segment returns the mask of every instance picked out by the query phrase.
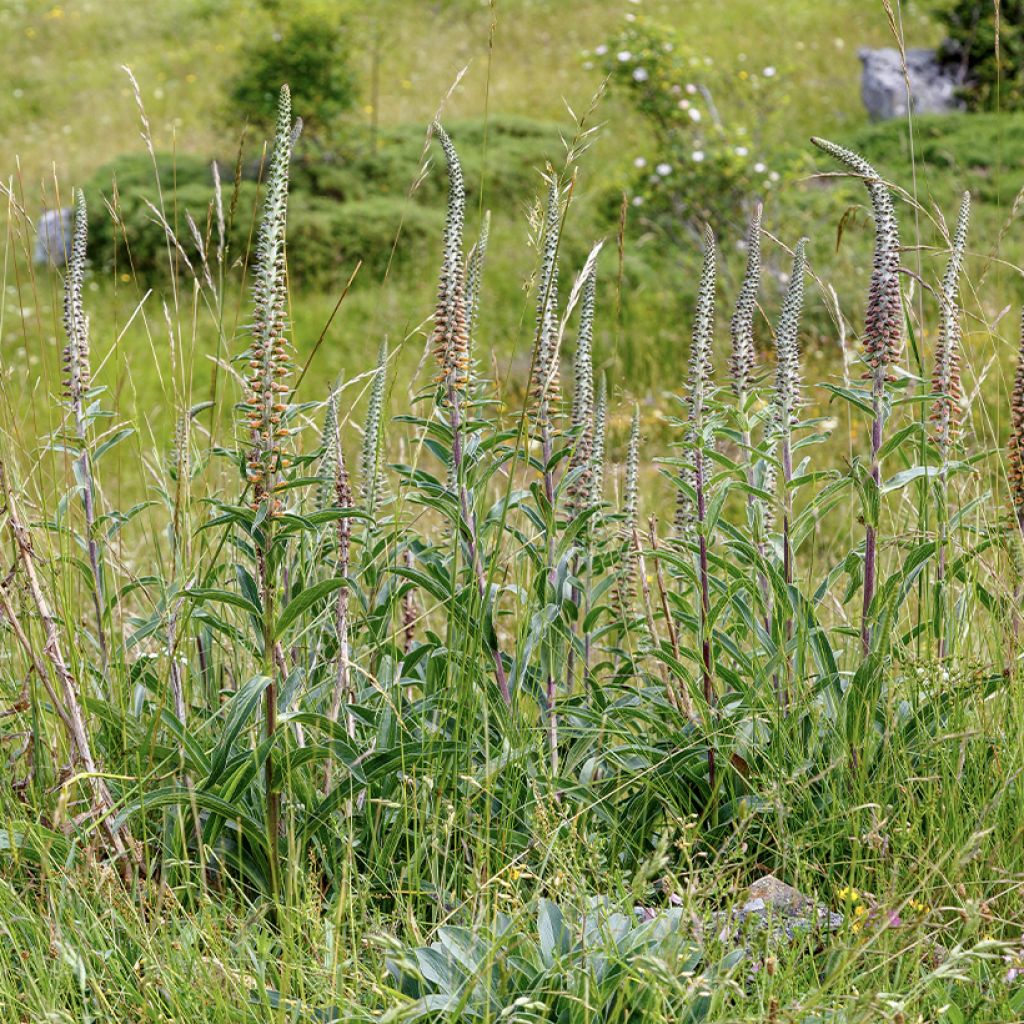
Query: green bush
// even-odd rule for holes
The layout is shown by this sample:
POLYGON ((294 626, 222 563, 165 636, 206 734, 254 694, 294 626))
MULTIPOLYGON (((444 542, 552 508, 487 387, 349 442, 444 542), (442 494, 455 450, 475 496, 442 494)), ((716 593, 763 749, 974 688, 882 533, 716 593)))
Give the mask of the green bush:
MULTIPOLYGON (((187 210, 204 232, 208 208, 213 195, 213 181, 210 163, 200 158, 159 154, 156 159, 156 170, 149 154, 126 156, 101 167, 84 186, 89 212, 90 250, 92 263, 107 271, 116 265, 123 273, 132 270, 144 279, 167 269, 167 235, 153 208, 161 209, 161 193, 165 216, 191 261, 195 249, 185 216, 187 210)), ((253 186, 249 185, 249 203, 251 208, 253 186)))
POLYGON ((759 142, 760 130, 775 104, 770 92, 777 70, 772 66, 753 76, 742 68, 739 74, 723 69, 684 42, 676 32, 640 16, 595 52, 613 87, 634 107, 650 132, 652 149, 634 159, 635 171, 628 190, 638 219, 682 244, 681 226, 698 238, 705 223, 712 222, 721 233, 728 227, 740 231, 746 219, 745 207, 752 196, 762 195, 779 185, 781 168, 768 162, 759 142))
MULTIPOLYGON (((425 125, 411 124, 379 131, 374 149, 367 129, 348 127, 327 140, 321 152, 300 151, 293 166, 293 188, 344 200, 367 198, 374 195, 405 195, 420 175, 424 157, 425 125)), ((523 117, 501 116, 489 120, 477 119, 450 122, 445 126, 460 148, 470 204, 479 200, 482 181, 485 203, 520 202, 538 192, 539 173, 547 162, 560 161, 564 152, 557 126, 523 117)), ((431 173, 420 183, 413 197, 418 201, 434 203, 443 195, 444 176, 431 173)))
MULTIPOLYGON (((365 272, 381 272, 388 263, 396 236, 402 228, 394 259, 399 262, 419 252, 424 240, 439 236, 441 216, 437 213, 444 176, 428 173, 410 198, 409 191, 423 167, 424 126, 403 126, 380 134, 375 152, 364 132, 347 133, 344 149, 300 147, 292 167, 292 211, 289 234, 289 263, 293 281, 306 286, 333 286, 362 258, 365 272)), ((99 169, 85 186, 90 212, 90 253, 94 265, 129 270, 125 242, 130 246, 131 269, 144 280, 167 273, 167 237, 150 204, 159 208, 162 191, 166 215, 184 251, 193 259, 195 249, 185 215, 187 211, 205 234, 209 206, 214 194, 211 160, 158 153, 155 170, 149 154, 134 154, 119 158, 99 169), (117 208, 118 222, 109 215, 108 204, 117 208)), ((536 194, 540 170, 559 155, 561 144, 557 128, 525 118, 503 117, 485 124, 481 119, 451 123, 451 133, 462 148, 470 203, 478 202, 483 180, 485 203, 498 205, 520 203, 536 194)), ((261 171, 259 160, 245 166, 232 218, 233 161, 220 161, 230 254, 233 261, 249 249, 253 216, 258 206, 257 179, 261 171)))
POLYGON ((293 279, 311 287, 333 287, 345 281, 359 259, 363 261, 362 274, 380 275, 385 270, 394 248, 394 266, 425 252, 428 240, 439 240, 443 218, 438 211, 424 208, 403 198, 379 196, 343 203, 299 193, 294 198, 290 208, 288 238, 289 272, 293 279))
POLYGON ((1024 0, 1001 0, 997 51, 997 28, 993 0, 951 0, 943 12, 949 36, 943 50, 946 62, 957 67, 964 75, 963 94, 972 110, 1011 110, 1024 109, 1024 0))
POLYGON ((272 122, 279 89, 284 82, 291 86, 294 110, 313 134, 318 135, 329 125, 353 106, 357 95, 355 79, 349 66, 343 25, 340 20, 306 13, 293 14, 268 38, 259 36, 242 46, 239 56, 240 70, 231 83, 229 93, 229 115, 233 121, 247 120, 264 127, 272 122))

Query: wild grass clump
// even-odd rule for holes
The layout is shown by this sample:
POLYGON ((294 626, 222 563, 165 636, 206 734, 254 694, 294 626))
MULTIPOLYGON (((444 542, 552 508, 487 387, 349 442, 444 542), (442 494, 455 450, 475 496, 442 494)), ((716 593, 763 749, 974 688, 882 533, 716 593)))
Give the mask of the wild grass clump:
MULTIPOLYGON (((146 423, 121 424, 103 409, 107 373, 88 332, 86 215, 81 194, 66 280, 64 426, 51 437, 31 439, 8 407, 3 425, 0 592, 4 657, 1 929, 11 949, 0 956, 0 995, 32 1013, 107 1019, 196 1013, 186 976, 215 991, 218 1020, 291 1013, 324 1019, 813 1020, 935 1019, 944 1005, 974 1006, 976 1020, 1009 1019, 1023 1001, 1011 978, 1023 911, 1019 803, 1024 759, 1018 610, 1024 502, 1024 370, 1011 394, 1008 458, 962 381, 969 200, 963 199, 940 284, 906 272, 892 188, 856 152, 815 140, 867 185, 877 234, 859 356, 863 377, 814 382, 803 343, 802 312, 821 295, 841 334, 860 317, 840 313, 801 237, 777 242, 755 204, 726 357, 716 285, 732 251, 706 226, 696 309, 665 386, 687 371, 674 419, 605 373, 601 291, 613 287, 598 241, 581 260, 561 248, 591 137, 589 114, 576 118, 563 167, 550 167, 528 221, 534 269, 523 287, 533 334, 527 382, 498 375, 485 271, 489 216, 467 253, 468 211, 458 138, 434 122, 425 145, 442 153, 448 197, 434 310, 412 331, 365 339, 366 362, 328 385, 296 357, 288 258, 289 175, 299 127, 283 88, 248 277, 252 312, 234 329, 224 311, 228 271, 198 228, 184 241, 168 228, 168 260, 183 274, 160 316, 176 435, 144 442, 146 423), (845 913, 843 928, 775 949, 753 936, 735 948, 707 924, 768 870, 845 913), (144 466, 150 498, 120 509, 112 452, 144 466), (217 332, 221 353, 207 394, 189 348, 200 323, 217 332), (841 414, 855 442, 842 465, 826 455, 841 414), (395 354, 412 342, 424 353, 413 380, 397 378, 395 354), (791 268, 781 289, 760 273, 768 248, 791 268), (658 418, 676 446, 654 457, 643 439, 658 418), (919 355, 936 324, 930 371, 907 362, 906 345, 919 355), (675 515, 648 485, 656 471, 675 492, 675 515), (827 395, 836 415, 808 417, 809 394, 827 395), (937 302, 911 303, 905 293, 926 286, 937 302), (773 359, 755 342, 775 325, 773 359)), ((224 197, 216 191, 206 221, 223 243, 224 197)))

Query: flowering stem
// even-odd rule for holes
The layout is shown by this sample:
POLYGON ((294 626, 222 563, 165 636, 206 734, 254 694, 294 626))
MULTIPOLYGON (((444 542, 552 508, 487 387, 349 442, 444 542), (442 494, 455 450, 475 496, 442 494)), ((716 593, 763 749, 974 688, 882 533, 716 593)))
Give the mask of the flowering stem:
MULTIPOLYGON (((488 609, 486 577, 480 559, 476 522, 465 483, 463 467, 462 428, 459 403, 460 395, 453 381, 449 380, 447 390, 450 426, 452 433, 452 451, 453 469, 458 488, 461 514, 468 527, 467 545, 472 569, 483 608, 488 609)), ((504 665, 499 647, 496 643, 490 648, 495 670, 495 679, 504 702, 507 706, 511 706, 511 697, 504 665)))

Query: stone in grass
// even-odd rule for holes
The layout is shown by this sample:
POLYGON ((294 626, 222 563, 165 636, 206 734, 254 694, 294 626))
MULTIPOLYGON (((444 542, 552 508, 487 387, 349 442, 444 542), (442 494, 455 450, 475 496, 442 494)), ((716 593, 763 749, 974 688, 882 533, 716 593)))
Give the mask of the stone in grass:
POLYGON ((34 252, 34 262, 38 265, 44 265, 56 268, 64 268, 69 260, 73 233, 72 218, 73 210, 69 207, 43 211, 38 218, 34 252))
MULTIPOLYGON (((778 945, 814 935, 835 931, 843 925, 844 917, 769 874, 755 881, 748 889, 743 903, 733 909, 713 913, 707 925, 694 921, 693 928, 698 941, 706 936, 728 945, 745 945, 744 939, 763 932, 768 945, 778 945)), ((648 907, 635 907, 635 913, 642 920, 651 920, 658 916, 659 911, 648 907)), ((681 900, 674 894, 669 894, 669 902, 678 904, 681 900)))
POLYGON ((768 944, 790 942, 808 935, 834 931, 841 927, 844 919, 842 914, 835 912, 769 874, 755 881, 749 888, 746 899, 740 906, 712 914, 710 931, 720 942, 731 943, 741 936, 756 932, 766 933, 768 944))
POLYGON ((963 109, 964 105, 957 93, 958 83, 955 73, 941 63, 936 52, 929 49, 910 49, 905 51, 906 70, 900 52, 893 48, 870 49, 864 48, 858 52, 863 65, 861 85, 862 100, 872 120, 883 120, 906 116, 908 112, 907 78, 910 84, 910 107, 916 114, 946 113, 963 109))

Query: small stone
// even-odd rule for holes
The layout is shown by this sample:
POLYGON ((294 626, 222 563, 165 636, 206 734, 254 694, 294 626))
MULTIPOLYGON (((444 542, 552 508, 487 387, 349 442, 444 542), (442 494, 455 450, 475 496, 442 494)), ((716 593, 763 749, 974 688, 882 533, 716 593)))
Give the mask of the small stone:
POLYGON ((893 48, 872 49, 863 48, 858 52, 863 66, 861 85, 862 100, 872 120, 883 120, 906 116, 908 112, 907 77, 910 82, 910 105, 916 114, 946 113, 964 109, 964 104, 957 94, 958 83, 955 72, 949 67, 942 64, 936 51, 929 49, 911 49, 906 51, 906 76, 900 52, 893 48))
POLYGON ((56 268, 65 268, 70 257, 73 231, 72 219, 74 211, 69 207, 43 211, 38 218, 34 254, 35 265, 44 265, 56 268))

